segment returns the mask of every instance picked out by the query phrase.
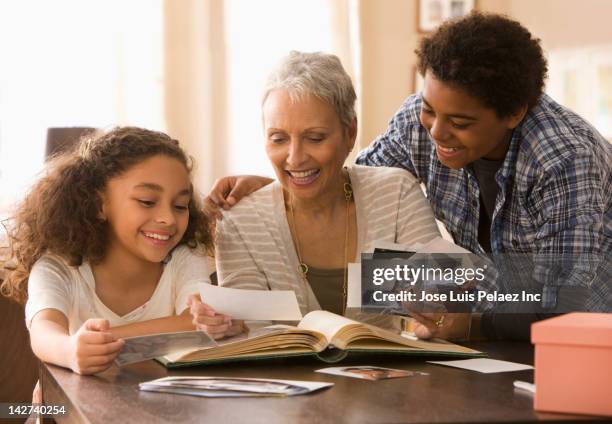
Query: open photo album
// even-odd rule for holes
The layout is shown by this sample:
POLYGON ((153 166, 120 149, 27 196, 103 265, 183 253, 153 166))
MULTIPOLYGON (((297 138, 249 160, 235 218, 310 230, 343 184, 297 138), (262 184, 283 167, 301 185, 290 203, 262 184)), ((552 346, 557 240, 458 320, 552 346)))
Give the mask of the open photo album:
MULTIPOLYGON (((326 311, 319 310, 308 313, 297 326, 281 325, 273 325, 255 329, 243 334, 216 342, 201 332, 171 333, 148 336, 138 338, 141 351, 147 351, 148 355, 141 356, 140 360, 155 358, 168 368, 182 367, 231 361, 261 359, 296 356, 313 356, 325 362, 333 363, 341 360, 351 353, 387 353, 424 356, 445 356, 468 357, 485 356, 481 352, 442 340, 413 340, 384 329, 352 320, 326 311), (175 334, 182 334, 182 343, 175 351, 171 345, 175 334), (154 338, 157 348, 146 348, 146 337, 154 338), (187 347, 185 340, 192 336, 194 345, 187 347), (168 339, 168 345, 164 346, 163 340, 168 339)), ((122 355, 131 350, 132 359, 136 357, 130 339, 126 339, 126 346, 117 359, 118 364, 123 365, 136 361, 122 362, 122 355)))

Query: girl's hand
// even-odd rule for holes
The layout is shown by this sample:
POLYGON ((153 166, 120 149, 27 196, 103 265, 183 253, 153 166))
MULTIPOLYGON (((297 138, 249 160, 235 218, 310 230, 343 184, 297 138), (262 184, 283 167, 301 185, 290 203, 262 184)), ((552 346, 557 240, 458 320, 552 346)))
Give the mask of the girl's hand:
POLYGON ((188 305, 193 318, 192 322, 198 330, 204 331, 215 340, 229 336, 233 336, 242 333, 246 329, 243 320, 234 320, 229 316, 217 313, 213 308, 206 304, 202 303, 199 295, 194 294, 188 297, 188 305))
POLYGON ((113 361, 123 347, 124 343, 123 339, 115 340, 113 336, 109 331, 109 321, 102 319, 88 319, 74 335, 70 336, 68 347, 68 351, 70 367, 74 372, 83 375, 94 374, 105 370, 111 366, 113 361))

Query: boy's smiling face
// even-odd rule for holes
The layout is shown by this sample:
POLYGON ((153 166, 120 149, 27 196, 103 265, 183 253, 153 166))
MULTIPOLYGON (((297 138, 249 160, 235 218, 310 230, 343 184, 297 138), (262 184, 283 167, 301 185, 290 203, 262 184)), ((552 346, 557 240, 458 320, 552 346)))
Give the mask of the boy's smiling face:
POLYGON ((189 217, 188 205, 192 195, 188 169, 177 159, 163 155, 156 155, 138 163, 117 177, 110 179, 102 196, 102 215, 109 223, 109 243, 107 252, 112 250, 114 254, 120 253, 131 256, 141 261, 160 263, 181 240, 187 228, 189 217))
POLYGON ((502 160, 506 155, 513 129, 520 123, 526 112, 526 107, 509 117, 499 118, 494 109, 484 106, 481 101, 459 88, 449 85, 438 79, 428 70, 425 75, 423 93, 423 104, 420 115, 421 124, 428 130, 432 141, 435 145, 438 158, 443 164, 450 168, 459 169, 481 158, 493 160, 502 160))

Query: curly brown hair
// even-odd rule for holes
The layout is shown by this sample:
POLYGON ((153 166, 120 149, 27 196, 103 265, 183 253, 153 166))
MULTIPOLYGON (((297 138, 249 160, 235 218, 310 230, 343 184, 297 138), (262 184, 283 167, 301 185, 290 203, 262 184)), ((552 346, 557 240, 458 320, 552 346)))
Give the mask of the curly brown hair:
MULTIPOLYGON (((11 248, 11 257, 17 268, 9 274, 1 287, 2 294, 24 304, 27 299, 27 280, 34 264, 44 253, 53 253, 63 258, 72 266, 78 266, 85 260, 95 263, 104 258, 109 234, 108 222, 100 219, 101 203, 100 193, 104 191, 109 180, 120 175, 133 166, 152 156, 163 155, 176 159, 190 172, 194 162, 181 148, 178 141, 163 133, 134 127, 118 127, 100 135, 89 135, 82 139, 75 149, 52 158, 47 165, 45 175, 35 184, 17 209, 8 232, 11 248)), ((179 244, 184 244, 203 253, 212 252, 213 244, 211 221, 202 211, 195 196, 192 196, 188 206, 189 214, 188 226, 179 244)))
POLYGON ((544 81, 547 75, 547 63, 540 45, 540 40, 532 37, 531 33, 518 22, 501 15, 473 12, 465 17, 445 23, 432 35, 423 39, 417 50, 419 72, 424 76, 427 70, 431 71, 436 78, 450 85, 461 89, 483 102, 484 105, 494 110, 499 117, 506 117, 516 112, 525 105, 532 108, 537 103, 544 89, 544 81))

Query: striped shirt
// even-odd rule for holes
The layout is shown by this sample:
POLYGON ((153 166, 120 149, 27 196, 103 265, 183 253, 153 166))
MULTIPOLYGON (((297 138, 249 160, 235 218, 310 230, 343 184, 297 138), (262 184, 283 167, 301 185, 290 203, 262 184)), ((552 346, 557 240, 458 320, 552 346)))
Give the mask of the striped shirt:
MULTIPOLYGON (((282 186, 277 181, 246 197, 229 211, 224 211, 222 220, 218 223, 217 230, 216 263, 221 285, 234 288, 272 290, 294 290, 303 314, 321 308, 310 287, 304 284, 297 271, 299 262, 287 220, 282 186)), ((424 243, 440 235, 430 207, 425 198, 416 179, 406 171, 394 168, 351 166, 348 170, 354 194, 357 222, 357 255, 352 262, 360 262, 359 253, 367 250, 373 241, 383 241, 409 245, 417 243, 424 243)))
MULTIPOLYGON (((612 244, 612 209, 611 205, 612 179, 610 168, 612 161, 612 147, 591 125, 544 94, 538 104, 529 110, 522 122, 514 129, 507 154, 501 168, 495 175, 498 191, 490 229, 491 249, 494 255, 515 253, 532 255, 536 273, 535 278, 543 284, 543 307, 554 307, 556 300, 556 286, 590 284, 596 298, 611 306, 610 276, 612 244), (573 269, 561 275, 549 265, 560 255, 564 256, 573 269)), ((387 131, 357 156, 357 163, 372 166, 390 166, 406 169, 424 183, 435 216, 444 223, 457 244, 475 253, 485 254, 478 241, 478 227, 480 207, 478 182, 471 166, 451 170, 438 160, 432 140, 418 119, 423 99, 417 94, 408 98, 390 122, 387 131)))

